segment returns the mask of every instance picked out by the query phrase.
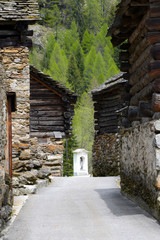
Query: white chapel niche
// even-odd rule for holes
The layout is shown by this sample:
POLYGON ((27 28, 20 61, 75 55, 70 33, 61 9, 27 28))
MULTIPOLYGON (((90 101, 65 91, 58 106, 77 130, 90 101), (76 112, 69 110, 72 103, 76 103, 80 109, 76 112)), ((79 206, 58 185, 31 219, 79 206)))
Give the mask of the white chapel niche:
POLYGON ((74 172, 74 176, 81 176, 88 175, 88 151, 84 149, 78 149, 74 151, 73 152, 73 162, 74 172))

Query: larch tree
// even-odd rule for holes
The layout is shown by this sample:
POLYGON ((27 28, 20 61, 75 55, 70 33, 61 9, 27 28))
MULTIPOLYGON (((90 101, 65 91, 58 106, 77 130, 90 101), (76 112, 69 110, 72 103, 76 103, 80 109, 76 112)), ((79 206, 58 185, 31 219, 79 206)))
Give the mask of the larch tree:
POLYGON ((73 54, 72 53, 69 59, 68 69, 67 74, 67 80, 69 83, 73 91, 78 94, 82 94, 83 90, 83 83, 81 77, 80 72, 77 65, 76 60, 73 54))

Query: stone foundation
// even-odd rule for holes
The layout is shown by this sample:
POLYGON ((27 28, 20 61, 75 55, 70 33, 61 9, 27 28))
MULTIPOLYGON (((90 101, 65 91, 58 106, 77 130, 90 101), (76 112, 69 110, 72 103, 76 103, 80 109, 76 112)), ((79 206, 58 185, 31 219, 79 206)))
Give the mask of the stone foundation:
POLYGON ((160 143, 160 121, 153 121, 142 124, 136 126, 127 130, 124 130, 122 138, 122 148, 121 153, 122 157, 121 162, 121 187, 122 193, 126 195, 130 198, 135 201, 147 210, 153 214, 156 218, 160 220, 160 143))
POLYGON ((93 148, 93 156, 92 160, 93 170, 93 175, 96 176, 115 176, 119 175, 119 162, 120 158, 119 153, 119 138, 118 134, 114 134, 106 133, 102 135, 97 135, 95 138, 93 148))
MULTIPOLYGON (((56 140, 56 139, 52 137, 44 138, 38 138, 36 137, 31 139, 31 150, 32 154, 33 164, 37 164, 37 168, 41 167, 42 168, 41 170, 50 172, 53 176, 59 176, 57 177, 63 176, 63 141, 59 140, 56 140)), ((41 178, 40 176, 39 174, 39 178, 41 178)))

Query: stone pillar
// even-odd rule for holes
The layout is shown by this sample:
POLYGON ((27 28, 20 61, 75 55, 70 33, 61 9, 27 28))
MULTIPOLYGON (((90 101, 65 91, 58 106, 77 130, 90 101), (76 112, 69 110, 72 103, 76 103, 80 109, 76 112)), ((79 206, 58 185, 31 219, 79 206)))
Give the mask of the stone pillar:
MULTIPOLYGON (((6 73, 5 85, 8 92, 14 92, 16 95, 16 111, 12 113, 12 140, 13 148, 12 146, 13 155, 12 153, 13 169, 13 176, 19 177, 20 184, 24 184, 25 182, 21 176, 22 176, 24 172, 30 170, 31 159, 30 148, 29 122, 29 118, 30 104, 29 100, 30 98, 30 83, 29 60, 29 51, 27 47, 6 47, 8 48, 0 49, 0 53, 2 57, 2 62, 3 68, 6 73)), ((18 181, 17 184, 18 186, 18 181)))

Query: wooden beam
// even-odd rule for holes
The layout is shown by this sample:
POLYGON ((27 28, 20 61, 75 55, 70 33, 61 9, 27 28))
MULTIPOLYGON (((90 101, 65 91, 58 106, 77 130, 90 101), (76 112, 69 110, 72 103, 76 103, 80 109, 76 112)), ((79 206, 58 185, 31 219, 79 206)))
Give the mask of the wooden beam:
POLYGON ((55 95, 59 95, 58 96, 62 97, 62 94, 61 94, 55 90, 51 87, 47 85, 47 84, 43 82, 38 78, 36 77, 32 74, 31 73, 31 78, 40 83, 47 88, 53 92, 57 94, 55 95))
POLYGON ((148 68, 149 74, 152 79, 160 78, 160 61, 158 60, 156 61, 155 61, 151 63, 150 64, 148 68))
POLYGON ((160 30, 160 18, 150 18, 147 20, 146 21, 145 25, 147 29, 151 31, 160 30))
POLYGON ((152 98, 153 88, 151 83, 149 84, 139 92, 132 97, 130 101, 130 105, 133 106, 138 106, 139 102, 139 101, 144 100, 148 100, 152 98))

